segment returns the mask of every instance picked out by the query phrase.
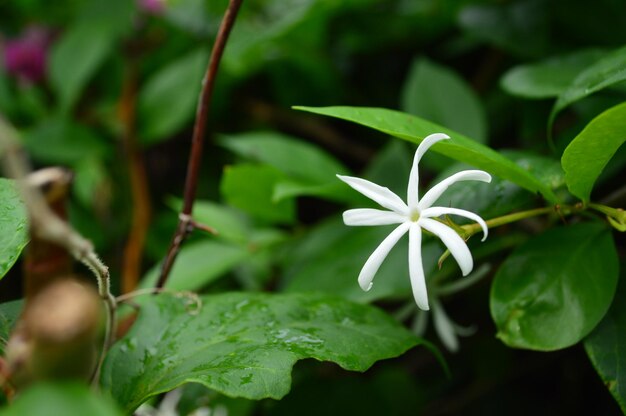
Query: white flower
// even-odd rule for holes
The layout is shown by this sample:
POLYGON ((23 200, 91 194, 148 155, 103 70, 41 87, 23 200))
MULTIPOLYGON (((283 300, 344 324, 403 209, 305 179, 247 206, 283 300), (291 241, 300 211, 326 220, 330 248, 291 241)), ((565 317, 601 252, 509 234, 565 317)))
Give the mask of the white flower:
POLYGON ((468 170, 459 172, 449 177, 433 187, 420 200, 418 196, 418 164, 424 153, 434 144, 449 137, 443 133, 429 135, 421 142, 415 154, 409 178, 406 203, 389 189, 360 178, 338 175, 337 177, 359 192, 389 210, 368 209, 351 209, 343 213, 344 223, 349 226, 365 226, 399 224, 382 242, 367 260, 358 277, 359 286, 366 291, 371 289, 374 276, 392 248, 405 233, 409 231, 409 272, 414 298, 419 309, 428 310, 429 306, 421 253, 422 228, 439 237, 460 266, 464 277, 473 270, 473 259, 465 242, 454 230, 434 218, 444 215, 459 215, 477 222, 484 232, 483 242, 487 237, 488 231, 487 226, 481 217, 471 212, 460 209, 432 206, 448 187, 459 181, 476 180, 489 183, 492 177, 486 172, 479 170, 468 170))

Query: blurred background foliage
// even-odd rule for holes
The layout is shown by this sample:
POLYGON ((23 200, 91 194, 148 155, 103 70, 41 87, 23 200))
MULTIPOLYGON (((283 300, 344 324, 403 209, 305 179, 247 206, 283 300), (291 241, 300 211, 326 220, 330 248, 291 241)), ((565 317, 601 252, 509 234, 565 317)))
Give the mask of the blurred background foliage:
MULTIPOLYGON (((553 175, 555 190, 564 184, 557 162, 563 149, 585 124, 605 109, 624 100, 626 89, 618 83, 563 110, 550 130, 555 146, 549 146, 547 123, 554 100, 580 72, 626 42, 626 4, 621 0, 481 0, 246 0, 225 53, 211 110, 208 141, 194 217, 220 231, 217 237, 197 233, 184 247, 167 286, 180 290, 325 291, 360 302, 373 302, 411 323, 404 306, 411 301, 404 250, 396 248, 381 268, 374 290, 362 293, 355 281, 362 263, 388 231, 343 227, 339 213, 344 206, 362 204, 361 197, 335 179, 335 173, 358 173, 403 195, 413 151, 407 144, 387 139, 372 130, 291 110, 292 105, 356 105, 398 109, 433 121, 507 153, 514 160, 553 175)), ((201 79, 227 0, 17 0, 0 0, 0 38, 3 60, 0 70, 0 111, 22 131, 24 144, 36 166, 62 165, 75 172, 70 210, 70 221, 96 244, 113 271, 115 292, 153 284, 177 220, 194 115, 201 79)), ((292 392, 282 401, 249 402, 220 396, 195 384, 184 387, 178 407, 182 415, 208 403, 231 414, 487 415, 620 414, 617 406, 595 373, 581 345, 546 354, 509 349, 497 340, 488 309, 489 276, 463 295, 445 298, 447 312, 453 320, 476 327, 475 335, 462 339, 460 352, 445 355, 452 372, 448 378, 432 354, 420 349, 395 360, 380 363, 364 375, 350 374, 333 365, 304 362, 296 367, 292 392)), ((470 184, 447 196, 446 203, 478 212, 486 218, 537 205, 537 198, 509 182, 495 178, 496 193, 481 184, 470 184)), ((475 260, 498 266, 502 253, 525 238, 512 226, 474 252, 475 260)), ((423 247, 427 275, 443 280, 457 275, 456 265, 435 266, 442 249, 432 240, 423 247)), ((427 155, 422 174, 430 180, 463 167, 442 156, 427 155)), ((622 148, 608 167, 597 191, 600 195, 619 183, 626 156, 622 148)), ((0 283, 0 297, 7 301, 20 296, 18 267, 0 283)), ((433 330, 425 335, 439 345, 433 330)))

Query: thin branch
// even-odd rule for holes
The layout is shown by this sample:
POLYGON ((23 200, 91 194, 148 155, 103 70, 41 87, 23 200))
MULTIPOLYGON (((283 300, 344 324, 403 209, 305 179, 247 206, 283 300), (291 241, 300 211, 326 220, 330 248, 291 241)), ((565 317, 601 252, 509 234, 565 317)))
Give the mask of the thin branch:
POLYGON ((183 207, 179 217, 179 222, 164 261, 156 287, 161 289, 165 284, 170 273, 182 243, 194 228, 191 216, 196 196, 197 186, 202 154, 203 144, 206 127, 216 76, 225 46, 236 19, 240 7, 243 0, 230 0, 219 30, 208 65, 198 103, 188 166, 185 186, 183 207))
POLYGON ((108 314, 107 330, 104 342, 102 357, 111 344, 115 323, 116 302, 110 291, 110 277, 108 267, 103 263, 95 252, 92 243, 83 237, 68 224, 62 220, 51 210, 41 192, 25 179, 31 170, 23 150, 17 137, 17 132, 4 120, 0 117, 0 154, 3 158, 3 165, 8 175, 16 180, 22 197, 29 214, 31 232, 39 238, 56 244, 64 248, 77 260, 89 268, 97 278, 99 294, 107 306, 108 314))

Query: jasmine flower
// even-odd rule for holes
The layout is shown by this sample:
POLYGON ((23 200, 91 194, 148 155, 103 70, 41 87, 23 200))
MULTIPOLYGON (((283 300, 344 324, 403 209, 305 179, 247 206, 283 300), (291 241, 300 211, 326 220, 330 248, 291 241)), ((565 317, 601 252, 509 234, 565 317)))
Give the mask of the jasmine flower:
POLYGON ((343 214, 344 223, 349 226, 366 226, 399 224, 381 243, 367 260, 358 277, 359 286, 366 291, 371 289, 374 276, 390 251, 405 233, 409 232, 409 272, 414 298, 418 307, 423 310, 429 310, 429 305, 421 253, 422 228, 440 238, 458 264, 464 277, 473 270, 473 259, 465 242, 452 228, 434 219, 443 215, 456 215, 465 217, 477 222, 483 230, 483 241, 487 238, 488 232, 487 226, 481 217, 469 211, 453 208, 432 206, 448 187, 459 181, 477 180, 489 183, 492 177, 486 172, 479 170, 468 170, 459 172, 443 180, 428 191, 420 200, 418 196, 418 187, 419 183, 418 166, 420 159, 432 145, 442 140, 449 139, 446 134, 438 133, 427 136, 421 143, 415 154, 409 178, 406 203, 398 196, 387 188, 357 177, 337 175, 337 177, 362 194, 376 202, 387 210, 372 209, 368 208, 347 210, 343 214))

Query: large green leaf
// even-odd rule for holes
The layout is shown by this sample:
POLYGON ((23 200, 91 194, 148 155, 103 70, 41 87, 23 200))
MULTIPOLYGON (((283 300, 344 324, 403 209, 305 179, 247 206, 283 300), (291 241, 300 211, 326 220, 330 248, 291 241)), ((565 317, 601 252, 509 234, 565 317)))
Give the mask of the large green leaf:
POLYGON ((150 77, 139 93, 137 106, 140 139, 143 144, 153 144, 165 139, 182 127, 188 121, 192 118, 200 92, 202 77, 208 61, 208 52, 202 48, 176 59, 150 77))
POLYGON ((0 304, 0 354, 4 354, 4 346, 23 308, 23 300, 17 300, 0 304))
POLYGON ((257 399, 269 397, 279 399, 289 392, 291 380, 291 368, 299 359, 312 358, 322 361, 332 361, 349 370, 363 371, 369 368, 375 361, 400 355, 421 341, 391 318, 375 308, 321 295, 276 295, 256 293, 228 293, 203 297, 199 307, 185 297, 168 295, 152 296, 143 303, 139 316, 129 333, 110 350, 102 369, 101 382, 128 413, 154 395, 171 390, 185 383, 197 382, 230 396, 257 399))
POLYGON ((449 135, 451 139, 436 144, 432 147, 434 151, 484 170, 508 180, 532 192, 539 192, 549 201, 556 202, 556 197, 548 185, 543 183, 510 160, 493 150, 460 134, 423 119, 396 111, 386 109, 358 107, 294 107, 297 109, 339 118, 361 124, 414 143, 419 143, 427 136, 433 133, 441 132, 449 135))
POLYGON ((597 49, 587 49, 569 54, 553 57, 537 63, 517 66, 506 72, 500 82, 501 87, 510 94, 531 99, 539 99, 556 97, 563 93, 583 70, 600 59, 607 52, 597 49))
POLYGON ((498 271, 492 286, 490 301, 491 314, 498 328, 498 337, 509 346, 539 350, 556 350, 575 344, 587 335, 598 323, 609 308, 615 292, 618 274, 618 258, 610 232, 602 223, 580 223, 550 230, 529 240, 518 248, 507 258, 498 271))
POLYGON ((414 62, 404 85, 402 95, 402 110, 409 113, 448 127, 484 143, 487 135, 487 125, 485 112, 477 95, 465 81, 452 70, 423 58, 414 62))
POLYGON ((609 53, 603 58, 598 61, 579 74, 569 86, 566 90, 561 93, 551 112, 549 122, 550 127, 558 112, 573 103, 596 92, 621 82, 626 81, 626 47, 621 48, 609 53))
POLYGON ((0 416, 61 416, 78 415, 101 416, 122 416, 123 414, 110 399, 96 394, 86 386, 81 384, 38 384, 20 394, 11 406, 0 409, 0 416))
POLYGON ((590 335, 585 339, 584 346, 589 357, 604 383, 616 400, 624 413, 626 413, 626 304, 626 284, 624 270, 622 270, 621 280, 617 290, 614 303, 602 321, 590 335))
POLYGON ((570 192, 588 203, 594 184, 606 165, 619 148, 626 140, 626 103, 622 103, 604 112, 591 121, 585 128, 568 146, 565 150, 562 157, 562 165, 566 175, 566 181, 570 192))
POLYGON ((0 178, 0 280, 13 265, 19 256, 22 250, 28 242, 28 229, 26 209, 13 182, 7 179, 0 178))

